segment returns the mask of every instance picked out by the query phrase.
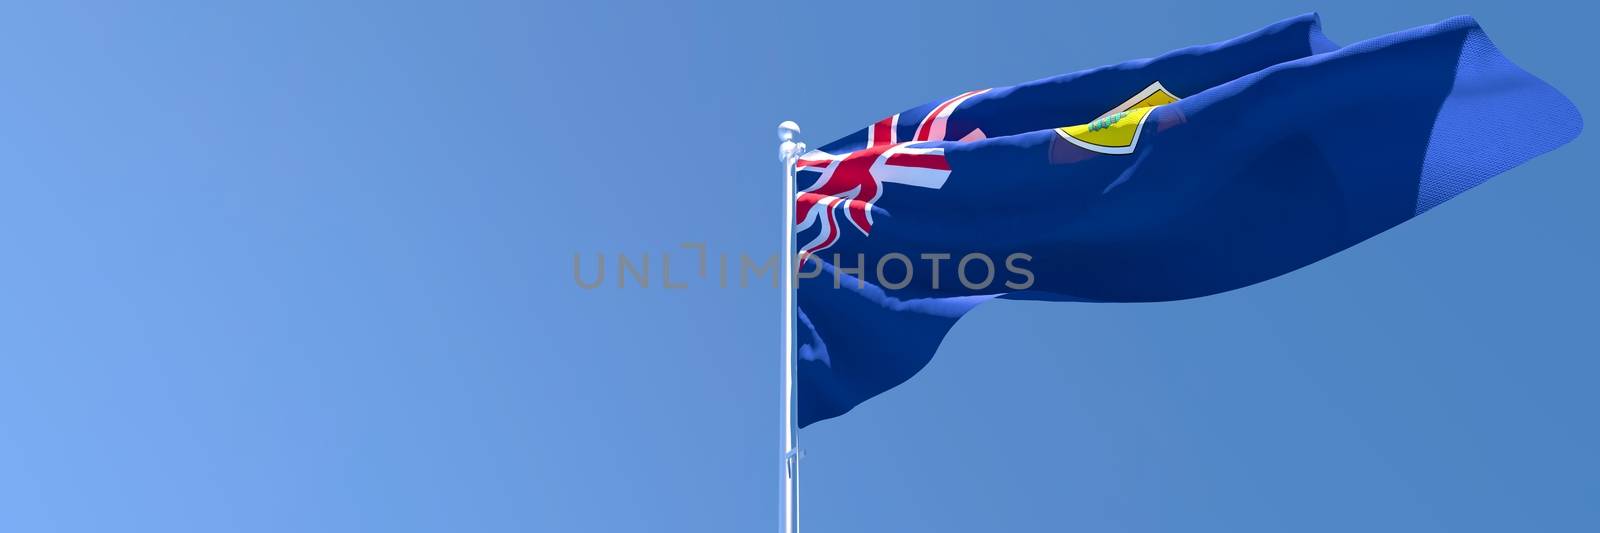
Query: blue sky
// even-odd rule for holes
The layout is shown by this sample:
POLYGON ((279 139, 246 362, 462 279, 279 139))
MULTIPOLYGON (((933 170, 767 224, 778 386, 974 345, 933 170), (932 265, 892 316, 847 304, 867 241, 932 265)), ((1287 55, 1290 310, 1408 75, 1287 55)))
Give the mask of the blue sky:
MULTIPOLYGON (((887 113, 977 87, 1008 84, 1230 37, 1305 11, 1321 11, 1328 36, 1345 43, 1462 14, 1473 14, 1510 59, 1564 91, 1590 117, 1600 83, 1580 42, 1595 18, 1592 5, 1535 2, 1225 2, 1124 5, 1079 3, 767 4, 274 3, 267 5, 52 3, 0 7, 0 245, 0 531, 763 531, 777 527, 778 292, 693 284, 688 290, 579 288, 571 281, 572 254, 676 254, 684 241, 733 254, 776 250, 781 188, 773 126, 792 118, 815 146, 887 113)), ((807 531, 1593 531, 1600 523, 1595 339, 1595 148, 1588 134, 1394 230, 1308 268, 1245 290, 1184 302, 1132 306, 997 301, 960 321, 928 369, 903 387, 803 432, 807 531)))

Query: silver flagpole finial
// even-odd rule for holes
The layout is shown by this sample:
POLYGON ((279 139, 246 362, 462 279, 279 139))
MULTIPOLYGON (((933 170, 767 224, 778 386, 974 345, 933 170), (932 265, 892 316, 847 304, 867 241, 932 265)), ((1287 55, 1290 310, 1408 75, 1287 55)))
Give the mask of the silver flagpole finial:
POLYGON ((793 121, 784 121, 778 127, 778 134, 780 142, 780 159, 786 164, 792 164, 792 160, 796 159, 806 151, 806 145, 796 140, 800 132, 798 124, 793 121))

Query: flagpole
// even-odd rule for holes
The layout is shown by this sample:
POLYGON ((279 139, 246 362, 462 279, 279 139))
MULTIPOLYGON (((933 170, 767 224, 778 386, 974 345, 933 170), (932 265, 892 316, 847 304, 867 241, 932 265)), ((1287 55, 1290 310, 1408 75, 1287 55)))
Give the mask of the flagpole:
POLYGON ((781 274, 783 289, 783 375, 781 409, 783 423, 781 453, 782 533, 799 533, 799 466, 798 429, 795 423, 795 308, 795 252, 794 239, 796 162, 806 150, 805 144, 797 140, 800 128, 794 121, 784 121, 779 125, 780 155, 785 171, 784 200, 783 250, 780 255, 782 266, 781 274))

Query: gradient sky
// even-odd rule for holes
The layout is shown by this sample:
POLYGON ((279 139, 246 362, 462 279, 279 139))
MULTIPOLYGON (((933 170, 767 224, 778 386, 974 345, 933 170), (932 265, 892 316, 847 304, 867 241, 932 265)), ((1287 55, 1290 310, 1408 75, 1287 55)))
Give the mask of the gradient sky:
MULTIPOLYGON (((1588 40, 1596 7, 1574 2, 1224 2, 1088 3, 748 3, 274 2, 262 4, 45 2, 0 8, 0 531, 474 531, 773 531, 777 526, 778 291, 718 286, 694 276, 685 242, 704 242, 712 255, 776 251, 783 197, 773 127, 792 118, 814 146, 919 102, 1221 40, 1306 11, 1321 11, 1327 35, 1343 44, 1461 14, 1474 14, 1509 58, 1566 93, 1591 118, 1599 85, 1588 40), (638 255, 671 253, 689 289, 578 289, 571 276, 572 254, 638 255)), ((1185 302, 1133 305, 1003 302, 984 305, 958 324, 928 368, 907 384, 803 433, 806 531, 1427 532, 1600 531, 1600 391, 1593 302, 1600 300, 1596 149, 1591 133, 1406 224, 1319 264, 1244 290, 1185 302)))

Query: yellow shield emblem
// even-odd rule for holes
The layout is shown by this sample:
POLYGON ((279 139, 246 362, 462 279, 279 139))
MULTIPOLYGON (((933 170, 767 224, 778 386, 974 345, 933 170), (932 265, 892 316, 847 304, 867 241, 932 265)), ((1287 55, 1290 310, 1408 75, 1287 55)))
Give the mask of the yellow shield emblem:
POLYGON ((1159 106, 1178 101, 1177 97, 1165 89, 1159 82, 1153 83, 1124 102, 1087 124, 1057 128, 1058 134, 1075 145, 1099 153, 1115 155, 1128 154, 1133 152, 1149 112, 1159 106))

